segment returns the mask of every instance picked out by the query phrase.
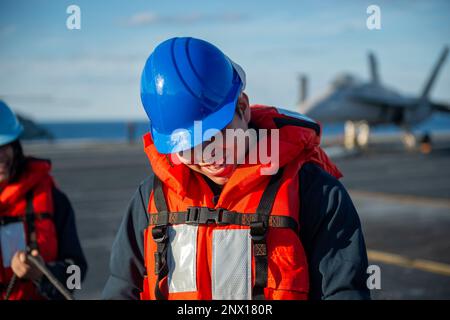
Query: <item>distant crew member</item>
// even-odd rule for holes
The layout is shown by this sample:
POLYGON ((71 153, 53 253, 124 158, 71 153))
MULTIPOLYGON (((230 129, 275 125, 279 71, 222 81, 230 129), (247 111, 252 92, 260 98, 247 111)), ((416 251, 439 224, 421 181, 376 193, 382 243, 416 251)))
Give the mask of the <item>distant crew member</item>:
POLYGON ((150 119, 150 133, 144 136, 144 147, 154 173, 136 191, 113 244, 110 265, 110 276, 103 292, 104 299, 193 299, 200 300, 223 299, 370 299, 370 294, 366 285, 367 255, 360 221, 348 193, 338 180, 342 175, 319 146, 321 129, 318 123, 300 114, 277 108, 259 105, 250 106, 248 96, 244 93, 245 75, 243 69, 212 44, 195 38, 172 38, 158 45, 148 59, 142 74, 141 97, 144 108, 150 119), (256 150, 270 150, 269 163, 256 150), (255 140, 248 139, 252 133, 258 134, 255 140))
POLYGON ((432 149, 432 140, 430 135, 428 132, 424 134, 420 142, 420 150, 423 154, 427 154, 431 153, 432 149))
POLYGON ((0 243, 1 247, 0 266, 0 299, 23 300, 62 299, 62 296, 43 275, 27 258, 27 252, 46 264, 46 266, 64 286, 68 276, 67 269, 69 265, 77 265, 80 269, 80 281, 85 277, 87 265, 78 237, 75 222, 74 212, 66 195, 58 189, 50 173, 51 167, 50 161, 33 158, 24 155, 19 137, 23 131, 23 127, 14 114, 6 104, 0 101, 0 243))

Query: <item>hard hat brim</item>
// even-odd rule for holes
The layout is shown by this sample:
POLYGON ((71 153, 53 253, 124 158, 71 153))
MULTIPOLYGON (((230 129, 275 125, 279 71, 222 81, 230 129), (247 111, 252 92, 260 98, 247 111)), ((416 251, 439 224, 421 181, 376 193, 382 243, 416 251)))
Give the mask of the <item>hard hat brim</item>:
POLYGON ((19 125, 15 131, 9 134, 0 134, 0 146, 3 146, 8 144, 18 139, 23 132, 24 130, 23 126, 20 123, 19 125))

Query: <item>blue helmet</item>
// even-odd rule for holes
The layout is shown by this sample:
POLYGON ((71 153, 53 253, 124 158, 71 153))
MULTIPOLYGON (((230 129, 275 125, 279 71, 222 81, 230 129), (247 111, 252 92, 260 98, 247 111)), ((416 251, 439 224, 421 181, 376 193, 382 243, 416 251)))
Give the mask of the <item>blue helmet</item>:
POLYGON ((8 144, 19 138, 20 135, 23 131, 23 127, 18 120, 16 116, 8 106, 2 101, 0 101, 0 146, 8 144))
POLYGON ((211 138, 214 130, 223 130, 233 119, 238 98, 245 85, 245 74, 243 70, 216 47, 208 42, 199 39, 184 37, 166 40, 157 46, 147 60, 141 77, 141 100, 150 122, 150 131, 158 152, 165 154, 186 150, 191 148, 211 138), (201 136, 194 135, 194 121, 201 121, 201 136))

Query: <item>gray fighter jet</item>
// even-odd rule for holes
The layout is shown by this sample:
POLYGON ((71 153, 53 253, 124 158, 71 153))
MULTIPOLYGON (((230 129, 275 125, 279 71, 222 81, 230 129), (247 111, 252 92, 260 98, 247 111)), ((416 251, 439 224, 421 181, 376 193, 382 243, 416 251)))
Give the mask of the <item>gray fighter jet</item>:
MULTIPOLYGON (((448 54, 449 49, 445 46, 425 85, 419 97, 408 97, 382 84, 379 77, 376 58, 373 53, 369 53, 369 66, 371 77, 370 82, 362 82, 351 75, 347 74, 339 76, 323 94, 311 99, 306 100, 307 77, 301 76, 301 99, 299 106, 301 112, 322 123, 345 122, 345 145, 348 149, 367 146, 369 137, 370 127, 382 124, 394 124, 400 127, 404 132, 403 140, 406 146, 410 148, 414 147, 416 143, 416 138, 412 132, 413 128, 431 116, 434 111, 450 112, 450 105, 431 101, 429 97, 432 88, 448 54)), ((420 139, 429 141, 430 137, 428 133, 424 133, 420 139)))

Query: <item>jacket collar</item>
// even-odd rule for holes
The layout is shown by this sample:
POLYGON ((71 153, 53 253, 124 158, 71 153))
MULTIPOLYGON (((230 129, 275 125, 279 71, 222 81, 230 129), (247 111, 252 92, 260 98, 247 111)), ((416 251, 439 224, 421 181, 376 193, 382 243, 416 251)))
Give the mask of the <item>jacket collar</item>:
MULTIPOLYGON (((289 117, 279 113, 276 108, 263 106, 259 105, 251 106, 251 123, 253 128, 266 129, 268 133, 266 139, 260 139, 256 145, 259 148, 267 146, 268 153, 272 160, 270 164, 265 164, 258 160, 256 164, 243 164, 238 166, 224 187, 222 193, 244 192, 244 190, 250 190, 255 186, 263 182, 267 177, 261 174, 261 169, 267 169, 270 165, 281 168, 292 162, 303 162, 309 160, 318 163, 328 172, 338 178, 342 175, 335 165, 331 162, 323 151, 319 146, 320 142, 320 134, 310 128, 300 126, 288 125, 278 128, 275 118, 289 118, 289 117), (279 137, 279 158, 271 156, 271 149, 270 139, 273 129, 278 129, 279 137)), ((168 188, 172 189, 175 193, 182 197, 186 196, 188 183, 193 175, 201 175, 191 170, 183 164, 175 164, 170 161, 170 156, 158 153, 152 139, 148 132, 143 138, 144 142, 144 148, 154 172, 168 188)))

